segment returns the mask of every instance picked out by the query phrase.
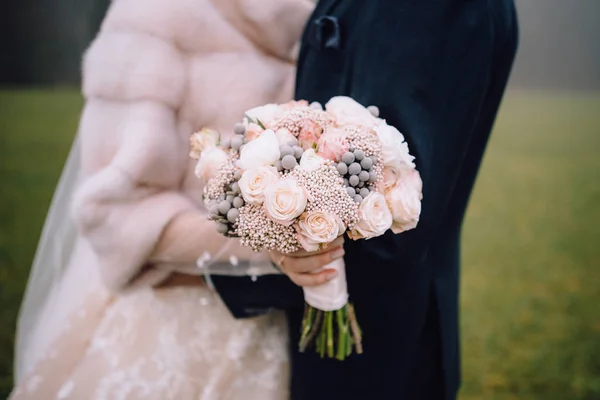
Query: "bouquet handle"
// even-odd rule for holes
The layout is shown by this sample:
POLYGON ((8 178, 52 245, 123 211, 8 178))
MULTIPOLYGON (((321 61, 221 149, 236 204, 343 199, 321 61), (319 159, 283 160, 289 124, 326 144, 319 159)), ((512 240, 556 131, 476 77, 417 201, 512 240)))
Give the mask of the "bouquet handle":
POLYGON ((319 272, 324 269, 335 269, 338 273, 337 277, 324 284, 319 286, 303 287, 305 301, 311 306, 319 310, 326 311, 335 311, 341 309, 348 301, 348 295, 345 268, 345 264, 343 258, 339 258, 324 267, 319 272))
POLYGON ((323 285, 303 288, 306 304, 305 314, 303 319, 301 337, 298 350, 303 353, 310 346, 315 346, 317 352, 321 357, 334 358, 342 361, 354 351, 358 354, 362 354, 362 334, 352 304, 348 303, 348 295, 344 259, 337 259, 324 267, 323 269, 334 269, 338 272, 338 276, 323 285))

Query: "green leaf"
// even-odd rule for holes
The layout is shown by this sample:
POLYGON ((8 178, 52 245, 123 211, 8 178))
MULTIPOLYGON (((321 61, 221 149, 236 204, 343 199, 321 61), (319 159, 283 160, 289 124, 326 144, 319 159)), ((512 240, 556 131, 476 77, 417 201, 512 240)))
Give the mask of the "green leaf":
POLYGON ((265 130, 267 129, 261 121, 257 119, 256 122, 261 128, 265 130))

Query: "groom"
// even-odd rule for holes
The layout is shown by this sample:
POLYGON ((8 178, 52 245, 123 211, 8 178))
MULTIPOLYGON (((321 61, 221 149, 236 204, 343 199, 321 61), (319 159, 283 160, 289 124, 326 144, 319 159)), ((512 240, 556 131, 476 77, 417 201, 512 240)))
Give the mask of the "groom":
MULTIPOLYGON (((324 103, 336 94, 350 96, 362 104, 379 106, 381 117, 405 134, 423 181, 422 218, 415 230, 396 235, 390 232, 376 239, 344 242, 348 288, 364 333, 364 354, 352 356, 344 362, 319 358, 314 352, 298 353, 295 346, 299 338, 303 302, 301 292, 286 276, 266 276, 255 282, 245 278, 214 277, 214 283, 235 316, 245 317, 265 312, 269 308, 284 308, 288 315, 292 348, 292 398, 297 400, 372 399, 456 399, 460 382, 458 308, 460 233, 463 217, 482 157, 509 75, 517 45, 517 24, 513 0, 321 0, 306 27, 299 59, 296 98, 324 103)), ((312 276, 309 271, 320 267, 325 259, 320 255, 287 260, 284 270, 296 283, 311 284, 313 279, 328 279, 326 274, 312 276)))

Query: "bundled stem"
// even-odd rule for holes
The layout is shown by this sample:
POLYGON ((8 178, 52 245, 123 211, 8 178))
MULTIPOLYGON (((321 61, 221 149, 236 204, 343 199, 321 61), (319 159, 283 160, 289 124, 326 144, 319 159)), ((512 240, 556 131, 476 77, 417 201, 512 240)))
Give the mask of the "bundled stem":
POLYGON ((312 343, 315 338, 319 332, 322 324, 324 316, 324 312, 320 310, 316 310, 316 313, 313 325, 306 335, 303 334, 300 342, 299 349, 300 352, 304 352, 310 343, 312 343))
POLYGON ((327 312, 327 354, 329 358, 334 358, 334 354, 335 354, 334 350, 333 329, 333 312, 327 312))
POLYGON ((355 344, 357 354, 362 354, 363 350, 362 345, 362 335, 356 317, 352 304, 347 304, 347 308, 350 325, 352 331, 352 335, 354 340, 354 346, 355 344))
POLYGON ((338 326, 338 336, 337 351, 336 358, 339 360, 344 360, 347 352, 346 341, 349 340, 348 333, 348 328, 344 319, 344 310, 338 310, 335 312, 338 326))
POLYGON ((299 352, 305 352, 308 347, 314 344, 317 352, 321 357, 335 358, 339 360, 343 360, 350 355, 355 347, 357 353, 361 354, 363 350, 362 345, 362 334, 355 315, 354 309, 351 304, 347 304, 342 308, 335 311, 322 311, 307 305, 302 323, 302 331, 299 346, 299 352))

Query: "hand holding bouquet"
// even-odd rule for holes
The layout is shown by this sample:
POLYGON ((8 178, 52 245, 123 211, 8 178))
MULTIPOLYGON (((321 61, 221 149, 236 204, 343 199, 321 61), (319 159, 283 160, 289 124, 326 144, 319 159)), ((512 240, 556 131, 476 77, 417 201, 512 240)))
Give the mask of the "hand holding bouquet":
MULTIPOLYGON (((353 240, 368 239, 384 234, 389 229, 398 233, 414 228, 419 220, 421 204, 421 180, 402 134, 379 117, 377 107, 366 108, 347 97, 335 97, 328 102, 323 110, 320 104, 301 101, 279 105, 271 104, 248 110, 243 121, 234 126, 234 136, 229 140, 221 140, 216 132, 206 129, 191 137, 191 156, 198 159, 196 175, 205 181, 204 201, 220 233, 240 239, 241 244, 256 251, 273 250, 286 254, 302 250, 310 252, 320 250, 345 233, 353 240)), ((303 288, 307 305, 300 345, 301 352, 314 343, 320 355, 342 360, 355 350, 362 353, 361 333, 352 305, 348 301, 344 262, 339 258, 324 268, 338 271, 337 277, 324 285, 303 288)))

